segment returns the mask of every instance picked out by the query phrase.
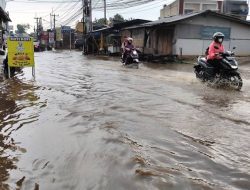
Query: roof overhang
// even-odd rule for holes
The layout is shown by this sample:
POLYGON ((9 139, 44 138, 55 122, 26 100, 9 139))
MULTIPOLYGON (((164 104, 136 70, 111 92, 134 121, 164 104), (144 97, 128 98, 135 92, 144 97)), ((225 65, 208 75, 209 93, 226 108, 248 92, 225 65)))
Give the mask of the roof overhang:
POLYGON ((0 7, 0 18, 2 18, 4 22, 11 21, 11 20, 8 14, 0 7))
POLYGON ((250 26, 250 22, 231 15, 220 13, 214 11, 208 10, 205 11, 197 12, 189 14, 173 16, 164 18, 159 20, 138 25, 139 26, 133 26, 124 28, 124 30, 132 29, 145 28, 149 28, 153 27, 164 26, 173 25, 179 22, 190 19, 197 16, 203 16, 210 15, 215 16, 229 20, 235 22, 243 24, 250 26))

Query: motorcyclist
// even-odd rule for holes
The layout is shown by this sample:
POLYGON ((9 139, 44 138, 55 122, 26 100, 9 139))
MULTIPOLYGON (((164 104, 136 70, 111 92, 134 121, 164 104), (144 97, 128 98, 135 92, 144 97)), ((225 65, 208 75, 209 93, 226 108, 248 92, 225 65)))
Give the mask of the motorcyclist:
POLYGON ((134 45, 132 44, 133 42, 133 38, 129 37, 127 39, 127 44, 125 46, 125 50, 123 56, 123 62, 125 62, 127 57, 132 49, 134 49, 134 45))
POLYGON ((124 36, 124 41, 122 42, 121 49, 122 54, 121 58, 122 62, 124 62, 123 59, 124 57, 125 47, 127 44, 127 36, 124 36))
POLYGON ((124 39, 122 43, 121 50, 122 48, 122 52, 123 54, 125 50, 125 46, 127 45, 127 38, 129 37, 125 36, 124 35, 124 39))
POLYGON ((215 74, 219 72, 220 68, 220 63, 222 58, 220 54, 224 52, 224 47, 222 43, 223 43, 224 38, 224 34, 220 32, 215 32, 213 36, 213 41, 209 46, 207 58, 207 62, 212 65, 215 69, 215 74))

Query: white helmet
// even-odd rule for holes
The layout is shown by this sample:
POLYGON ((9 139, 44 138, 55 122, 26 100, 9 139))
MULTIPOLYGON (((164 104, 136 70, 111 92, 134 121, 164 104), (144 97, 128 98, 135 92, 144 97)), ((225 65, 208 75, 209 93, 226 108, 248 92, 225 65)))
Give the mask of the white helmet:
POLYGON ((133 38, 129 37, 128 36, 127 41, 129 41, 133 42, 133 38))

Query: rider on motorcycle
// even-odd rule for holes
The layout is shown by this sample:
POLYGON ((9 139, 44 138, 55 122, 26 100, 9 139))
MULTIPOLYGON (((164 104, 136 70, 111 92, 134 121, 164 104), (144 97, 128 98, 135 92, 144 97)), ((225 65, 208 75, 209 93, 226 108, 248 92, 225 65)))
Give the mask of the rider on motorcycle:
POLYGON ((127 57, 132 49, 134 49, 134 45, 132 44, 133 42, 133 38, 129 37, 128 39, 127 37, 127 44, 125 46, 125 50, 123 56, 123 62, 125 62, 127 57))
POLYGON ((210 64, 215 68, 215 74, 219 72, 220 68, 220 62, 222 58, 219 54, 224 52, 224 47, 222 43, 223 43, 224 38, 224 34, 220 32, 215 32, 213 36, 213 41, 210 45, 208 50, 207 61, 210 64))

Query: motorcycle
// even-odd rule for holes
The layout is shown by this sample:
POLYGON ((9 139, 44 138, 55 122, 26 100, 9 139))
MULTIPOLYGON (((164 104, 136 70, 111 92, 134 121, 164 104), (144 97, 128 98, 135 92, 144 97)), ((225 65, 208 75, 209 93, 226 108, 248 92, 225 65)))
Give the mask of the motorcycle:
POLYGON ((224 53, 219 53, 219 54, 222 58, 220 62, 221 65, 218 73, 215 73, 214 67, 210 64, 207 61, 205 57, 198 56, 197 62, 194 67, 194 71, 196 75, 196 78, 200 79, 203 82, 208 82, 206 83, 213 85, 211 86, 227 87, 232 88, 236 90, 240 90, 242 88, 243 82, 239 72, 238 71, 238 63, 235 58, 234 56, 234 52, 232 51, 227 51, 224 53))
POLYGON ((134 48, 130 50, 124 62, 123 61, 123 66, 127 67, 128 68, 134 68, 138 69, 139 67, 139 57, 138 50, 134 48))

